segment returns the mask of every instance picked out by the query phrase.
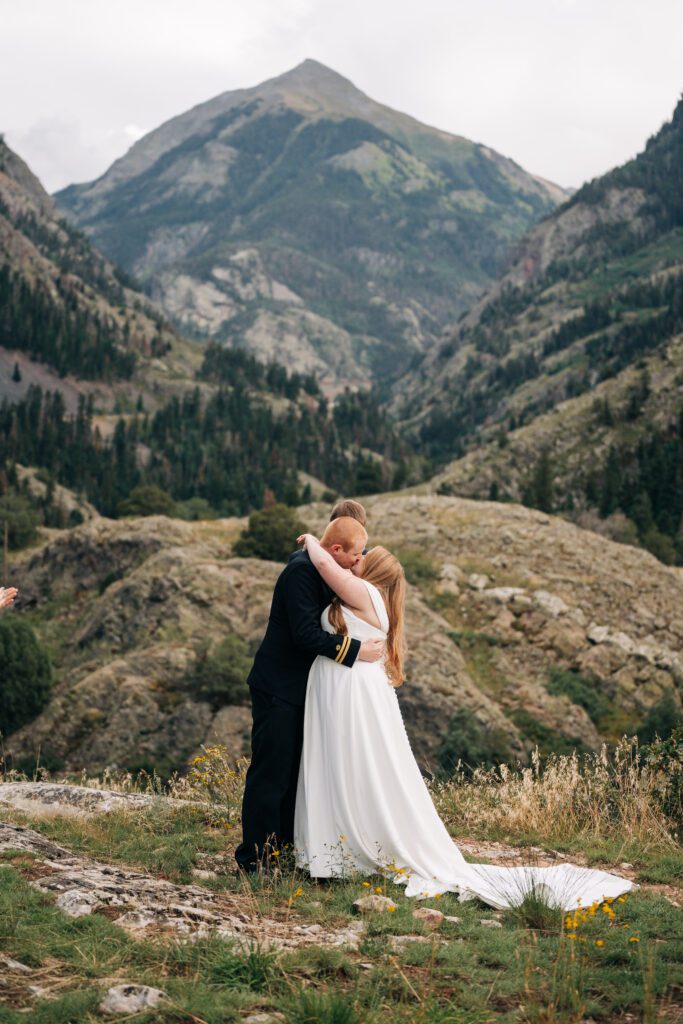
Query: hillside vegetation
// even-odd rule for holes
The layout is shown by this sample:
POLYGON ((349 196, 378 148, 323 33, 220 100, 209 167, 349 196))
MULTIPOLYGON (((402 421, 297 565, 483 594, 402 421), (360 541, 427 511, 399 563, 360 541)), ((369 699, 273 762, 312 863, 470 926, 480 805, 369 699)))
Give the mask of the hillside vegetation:
POLYGON ((444 467, 435 481, 438 487, 473 496, 518 500, 573 516, 625 514, 630 522, 616 521, 611 535, 643 543, 666 561, 683 560, 683 439, 680 431, 683 408, 683 222, 680 201, 680 169, 683 164, 683 100, 672 117, 634 160, 586 186, 525 236, 510 267, 453 332, 452 336, 404 381, 393 406, 406 419, 415 440, 444 467))

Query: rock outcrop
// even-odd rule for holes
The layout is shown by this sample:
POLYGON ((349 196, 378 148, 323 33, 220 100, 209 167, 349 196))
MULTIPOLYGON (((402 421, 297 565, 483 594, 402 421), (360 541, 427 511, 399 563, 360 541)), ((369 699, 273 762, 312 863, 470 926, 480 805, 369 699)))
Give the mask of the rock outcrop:
POLYGON ((363 930, 362 922, 354 922, 337 929, 244 913, 244 899, 237 893, 216 892, 201 885, 181 885, 115 864, 72 854, 68 849, 45 838, 39 832, 21 825, 0 821, 0 851, 7 857, 14 853, 29 853, 33 856, 30 883, 41 892, 55 895, 57 907, 69 916, 78 917, 101 913, 133 936, 156 935, 190 939, 211 935, 230 940, 247 949, 257 941, 262 948, 289 948, 305 945, 358 946, 363 930))
MULTIPOLYGON (((246 687, 243 704, 216 708, 193 692, 193 670, 200 645, 237 635, 255 649, 264 631, 274 583, 282 567, 276 563, 231 557, 231 544, 237 532, 235 520, 192 524, 160 517, 133 520, 96 519, 55 537, 38 552, 24 557, 14 570, 21 589, 19 608, 42 608, 49 600, 61 609, 49 624, 63 635, 58 684, 49 707, 34 721, 14 734, 8 747, 15 758, 34 758, 39 748, 49 764, 54 762, 73 769, 162 765, 165 770, 179 766, 203 744, 223 743, 235 757, 248 753, 251 719, 246 687)), ((454 708, 463 706, 509 735, 511 745, 521 751, 515 729, 490 697, 475 685, 449 635, 449 624, 426 604, 417 590, 411 590, 408 603, 409 639, 415 652, 411 664, 412 685, 401 691, 408 728, 419 757, 428 760, 454 708)))
MULTIPOLYGON (((637 727, 647 710, 667 693, 679 701, 683 683, 683 571, 664 566, 643 550, 611 542, 560 519, 520 506, 437 496, 401 494, 367 498, 371 539, 397 551, 417 584, 409 586, 407 605, 408 679, 398 694, 416 756, 430 764, 453 714, 465 708, 485 729, 499 732, 513 757, 530 749, 529 722, 538 724, 549 733, 596 749, 603 738, 637 727), (613 725, 593 721, 584 707, 548 686, 552 669, 571 671, 596 689, 612 712, 613 725)), ((231 556, 239 520, 190 523, 159 517, 113 521, 98 518, 53 536, 39 549, 23 554, 13 565, 13 581, 21 588, 17 614, 30 610, 38 630, 57 655, 57 681, 52 700, 40 716, 5 741, 6 752, 19 759, 56 765, 76 770, 159 766, 163 771, 178 768, 205 743, 223 743, 234 757, 248 752, 250 713, 246 688, 243 703, 220 706, 200 697, 192 687, 198 649, 235 635, 254 649, 262 636, 280 564, 231 556)), ((329 508, 321 503, 298 510, 311 528, 321 532, 329 508)))

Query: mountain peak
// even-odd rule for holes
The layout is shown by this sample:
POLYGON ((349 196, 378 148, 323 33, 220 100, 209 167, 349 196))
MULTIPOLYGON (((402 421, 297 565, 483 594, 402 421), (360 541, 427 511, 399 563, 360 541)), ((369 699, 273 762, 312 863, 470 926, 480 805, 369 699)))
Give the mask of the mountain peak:
POLYGON ((353 84, 346 77, 314 58, 306 58, 296 66, 276 77, 274 81, 298 81, 318 83, 322 81, 333 81, 353 84))
POLYGON ((347 78, 324 64, 312 58, 307 58, 299 64, 278 76, 268 80, 255 87, 253 91, 259 95, 271 95, 275 93, 298 96, 327 105, 330 101, 341 100, 348 102, 350 98, 371 104, 373 102, 347 78))

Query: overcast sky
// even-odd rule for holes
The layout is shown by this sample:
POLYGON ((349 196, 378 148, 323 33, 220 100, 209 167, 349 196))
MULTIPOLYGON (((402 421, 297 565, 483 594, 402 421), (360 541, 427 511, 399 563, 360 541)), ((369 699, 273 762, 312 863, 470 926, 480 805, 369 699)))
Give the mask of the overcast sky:
POLYGON ((633 156, 672 113, 683 88, 683 2, 676 0, 191 0, 0 0, 0 130, 50 190, 97 177, 141 135, 197 103, 227 90, 254 85, 312 57, 342 73, 373 98, 438 127, 489 145, 534 172, 566 186, 576 186, 633 156))

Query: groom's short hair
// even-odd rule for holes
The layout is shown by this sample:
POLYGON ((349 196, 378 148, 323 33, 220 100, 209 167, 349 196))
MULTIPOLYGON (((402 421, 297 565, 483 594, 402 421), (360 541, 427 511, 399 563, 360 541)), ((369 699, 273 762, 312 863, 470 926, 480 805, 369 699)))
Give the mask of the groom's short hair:
POLYGON ((338 502, 332 510, 330 517, 330 522, 342 517, 349 517, 359 522, 362 526, 366 526, 366 512, 364 507, 361 503, 351 499, 346 499, 338 502))
POLYGON ((357 544, 364 545, 367 540, 367 533, 363 525, 353 518, 346 516, 342 516, 329 523, 321 539, 321 545, 329 548, 335 545, 340 545, 347 552, 357 544))

